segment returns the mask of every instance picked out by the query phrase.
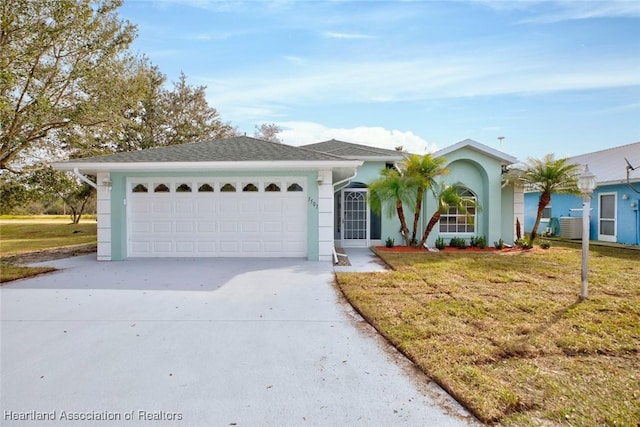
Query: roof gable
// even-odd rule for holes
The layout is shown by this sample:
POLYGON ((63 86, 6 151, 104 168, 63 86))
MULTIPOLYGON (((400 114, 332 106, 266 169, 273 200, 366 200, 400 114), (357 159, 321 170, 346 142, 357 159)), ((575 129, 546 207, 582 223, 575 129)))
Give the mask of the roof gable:
POLYGON ((635 170, 629 172, 629 179, 634 182, 640 182, 640 142, 620 146, 575 156, 569 158, 570 163, 575 163, 583 165, 588 165, 589 169, 596 177, 599 184, 626 182, 627 176, 627 165, 626 158, 635 170))
POLYGON ((481 153, 498 160, 505 165, 513 164, 518 162, 517 158, 514 157, 503 152, 492 148, 471 139, 466 139, 457 143, 439 150, 434 153, 434 157, 438 157, 445 156, 453 152, 463 148, 468 148, 481 153))
POLYGON ((400 160, 404 158, 404 154, 397 151, 385 149, 331 139, 331 140, 305 145, 300 148, 308 149, 323 153, 339 156, 346 159, 369 160, 387 160, 389 161, 400 160))

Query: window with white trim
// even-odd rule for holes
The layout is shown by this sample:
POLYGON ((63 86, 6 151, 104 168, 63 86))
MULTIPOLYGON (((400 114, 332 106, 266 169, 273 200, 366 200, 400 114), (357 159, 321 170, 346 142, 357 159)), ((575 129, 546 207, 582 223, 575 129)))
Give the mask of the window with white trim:
POLYGON ((476 224, 477 214, 476 210, 477 200, 477 196, 470 190, 466 188, 463 188, 458 192, 464 201, 465 209, 460 209, 457 207, 450 207, 447 212, 442 214, 439 221, 439 229, 440 233, 476 233, 476 224))

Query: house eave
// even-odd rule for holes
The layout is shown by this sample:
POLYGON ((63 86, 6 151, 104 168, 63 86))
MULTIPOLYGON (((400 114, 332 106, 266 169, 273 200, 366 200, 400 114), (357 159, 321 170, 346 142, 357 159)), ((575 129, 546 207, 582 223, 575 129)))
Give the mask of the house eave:
POLYGON ((317 161, 235 161, 213 162, 134 162, 120 163, 92 162, 60 162, 51 164, 54 168, 63 171, 72 171, 76 168, 84 173, 94 174, 100 172, 147 172, 151 171, 166 172, 194 172, 248 170, 278 171, 285 170, 328 170, 338 168, 359 168, 364 161, 351 160, 337 161, 315 160, 317 161))

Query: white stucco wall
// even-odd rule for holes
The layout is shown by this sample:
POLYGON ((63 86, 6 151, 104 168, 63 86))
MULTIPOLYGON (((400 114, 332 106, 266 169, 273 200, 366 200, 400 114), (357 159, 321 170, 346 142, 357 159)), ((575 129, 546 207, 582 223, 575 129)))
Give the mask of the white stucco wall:
POLYGON ((111 261, 111 182, 109 173, 98 173, 97 178, 97 260, 102 261, 111 261))

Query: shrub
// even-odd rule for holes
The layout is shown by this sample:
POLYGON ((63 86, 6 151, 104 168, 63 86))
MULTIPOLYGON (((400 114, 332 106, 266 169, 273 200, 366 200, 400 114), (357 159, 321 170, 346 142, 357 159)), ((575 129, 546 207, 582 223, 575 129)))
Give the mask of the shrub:
POLYGON ((435 242, 435 247, 440 250, 444 249, 446 245, 444 240, 442 237, 438 237, 435 242))
POLYGON ((385 247, 389 248, 393 248, 395 243, 395 240, 393 238, 389 237, 388 237, 385 242, 385 247))
POLYGON ((501 237, 498 241, 494 241, 494 247, 499 250, 502 250, 505 246, 505 244, 502 238, 501 237))
POLYGON ((522 239, 517 239, 515 243, 518 248, 523 249, 530 249, 533 247, 529 240, 530 239, 524 238, 522 239))
POLYGON ((466 249, 467 245, 466 239, 458 237, 454 237, 450 239, 450 241, 449 246, 462 249, 466 249))
POLYGON ((481 249, 485 249, 487 246, 487 241, 486 236, 472 236, 470 240, 470 246, 474 247, 478 247, 481 249))
POLYGON ((547 240, 541 240, 539 244, 542 249, 549 249, 551 246, 551 242, 547 240))

